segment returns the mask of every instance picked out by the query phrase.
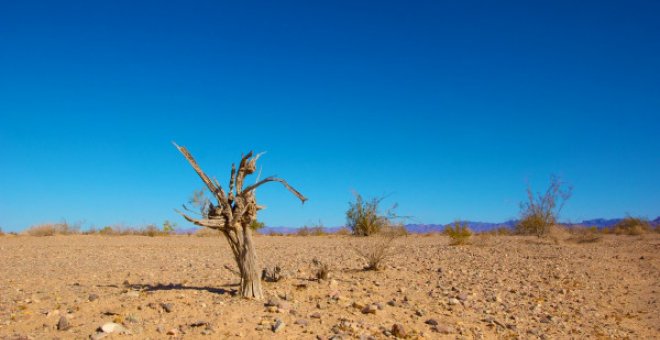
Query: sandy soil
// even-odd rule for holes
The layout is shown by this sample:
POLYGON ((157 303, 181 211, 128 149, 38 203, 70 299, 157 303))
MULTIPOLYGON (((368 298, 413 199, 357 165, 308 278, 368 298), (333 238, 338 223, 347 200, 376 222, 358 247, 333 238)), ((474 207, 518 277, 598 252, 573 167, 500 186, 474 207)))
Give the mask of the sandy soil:
POLYGON ((278 265, 291 272, 291 278, 278 282, 264 282, 264 288, 271 301, 251 301, 234 297, 237 279, 224 265, 234 266, 224 238, 187 236, 167 237, 141 237, 64 236, 48 237, 3 236, 0 242, 0 339, 136 338, 141 339, 184 338, 285 338, 292 339, 393 337, 392 332, 410 338, 487 338, 554 339, 615 338, 648 339, 660 337, 660 252, 660 235, 608 236, 598 243, 582 244, 539 242, 535 238, 512 237, 494 237, 480 246, 449 246, 445 236, 411 236, 398 239, 396 253, 381 272, 363 272, 364 263, 357 255, 353 247, 366 247, 365 240, 344 236, 298 237, 258 236, 256 242, 262 266, 278 265), (332 264, 331 280, 313 281, 313 257, 332 264), (99 327, 112 322, 122 325, 111 333, 98 332, 99 327), (278 320, 284 323, 274 333, 273 326, 278 320))

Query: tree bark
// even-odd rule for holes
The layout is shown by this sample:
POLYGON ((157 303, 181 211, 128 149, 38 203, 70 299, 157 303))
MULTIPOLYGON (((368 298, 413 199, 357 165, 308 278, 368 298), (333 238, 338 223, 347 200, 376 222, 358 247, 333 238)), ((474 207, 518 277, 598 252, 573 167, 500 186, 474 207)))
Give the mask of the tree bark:
POLYGON ((256 254, 252 239, 252 230, 248 227, 243 227, 243 236, 244 240, 242 252, 240 259, 241 279, 241 286, 240 293, 242 297, 254 299, 263 299, 263 293, 261 283, 261 274, 258 268, 256 254))

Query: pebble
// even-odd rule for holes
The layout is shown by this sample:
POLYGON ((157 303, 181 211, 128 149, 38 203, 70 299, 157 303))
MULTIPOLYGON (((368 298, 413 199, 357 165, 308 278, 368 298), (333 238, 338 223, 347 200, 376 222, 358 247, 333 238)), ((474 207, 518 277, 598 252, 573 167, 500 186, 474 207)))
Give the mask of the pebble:
POLYGON ((374 304, 369 304, 362 309, 362 313, 365 314, 376 314, 378 310, 377 306, 373 305, 374 304))
POLYGON ((294 323, 298 325, 300 325, 304 327, 306 327, 308 324, 308 320, 304 319, 297 319, 294 323))
POLYGON ((314 312, 316 313, 313 313, 309 316, 312 318, 319 319, 321 318, 321 314, 318 312, 314 312))
POLYGON ((91 301, 89 302, 97 300, 100 297, 96 294, 93 293, 88 296, 88 300, 91 301))
POLYGON ((451 298, 448 300, 448 304, 451 305, 456 305, 460 303, 461 302, 457 299, 455 298, 451 298))
POLYGON ((281 319, 277 319, 273 325, 272 327, 272 331, 275 333, 277 333, 281 331, 285 328, 285 324, 281 319))
POLYGON ((392 327, 391 334, 392 332, 392 335, 398 338, 405 338, 407 334, 405 329, 403 325, 398 323, 395 323, 392 327))
POLYGON ((173 304, 169 303, 161 303, 161 307, 168 313, 171 313, 173 310, 173 304))
POLYGON ((110 322, 103 324, 100 329, 105 333, 123 333, 127 332, 127 329, 121 325, 116 323, 110 322))
POLYGON ((63 331, 69 329, 70 327, 70 325, 66 316, 61 316, 57 324, 57 330, 63 331))
POLYGON ((427 324, 433 326, 437 326, 439 324, 437 320, 433 319, 429 319, 424 322, 427 324))

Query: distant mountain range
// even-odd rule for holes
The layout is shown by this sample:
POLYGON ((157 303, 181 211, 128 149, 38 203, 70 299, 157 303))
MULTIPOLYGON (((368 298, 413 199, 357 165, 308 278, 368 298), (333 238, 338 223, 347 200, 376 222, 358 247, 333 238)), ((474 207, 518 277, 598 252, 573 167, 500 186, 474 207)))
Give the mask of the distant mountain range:
MULTIPOLYGON (((461 221, 467 224, 470 229, 477 232, 487 231, 499 228, 514 228, 518 220, 510 220, 504 222, 496 223, 472 221, 461 221)), ((454 223, 447 224, 409 224, 405 225, 406 229, 411 233, 418 233, 420 234, 434 232, 440 232, 444 231, 445 227, 454 223)), ((601 229, 613 226, 622 220, 622 218, 608 219, 598 218, 583 221, 579 223, 564 223, 564 225, 571 226, 594 226, 601 229)), ((259 231, 262 234, 269 234, 273 233, 282 234, 296 234, 300 228, 294 227, 274 226, 276 227, 266 227, 259 231)), ((199 228, 187 228, 185 229, 177 229, 178 234, 194 233, 199 228)), ((324 232, 333 233, 344 227, 342 226, 338 227, 324 227, 324 232)), ((650 221, 652 225, 660 225, 660 216, 655 219, 650 221)))

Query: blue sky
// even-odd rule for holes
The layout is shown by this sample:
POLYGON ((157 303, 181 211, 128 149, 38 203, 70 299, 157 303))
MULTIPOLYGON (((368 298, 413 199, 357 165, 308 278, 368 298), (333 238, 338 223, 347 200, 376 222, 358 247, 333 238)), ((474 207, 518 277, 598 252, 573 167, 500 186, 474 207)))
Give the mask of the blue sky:
POLYGON ((354 189, 366 196, 391 195, 386 204, 399 203, 399 214, 414 216, 413 223, 445 223, 457 219, 501 221, 516 217, 528 181, 538 191, 545 187, 551 174, 560 175, 575 188, 562 219, 573 221, 597 217, 618 217, 629 214, 654 218, 660 214, 660 41, 660 5, 657 1, 627 2, 483 2, 457 1, 389 2, 327 2, 109 1, 51 2, 13 1, 0 6, 0 228, 16 231, 34 224, 65 219, 99 227, 119 223, 138 226, 167 219, 186 224, 172 211, 203 185, 170 141, 189 147, 207 173, 226 183, 231 163, 248 150, 265 151, 262 174, 283 176, 311 200, 303 206, 279 185, 262 187, 258 200, 268 207, 258 217, 271 226, 300 226, 321 221, 326 226, 341 225, 354 189))

